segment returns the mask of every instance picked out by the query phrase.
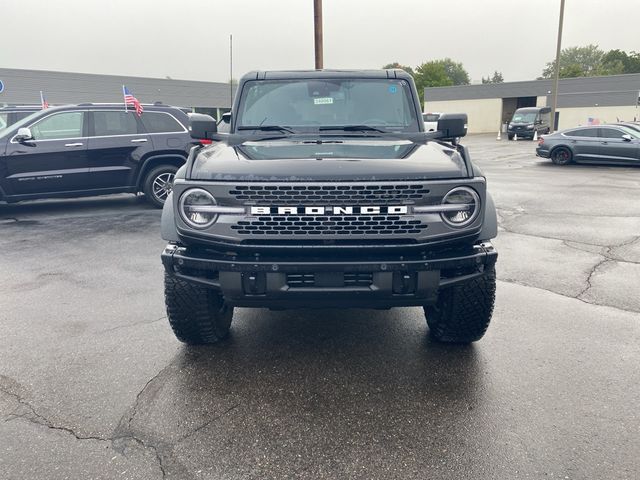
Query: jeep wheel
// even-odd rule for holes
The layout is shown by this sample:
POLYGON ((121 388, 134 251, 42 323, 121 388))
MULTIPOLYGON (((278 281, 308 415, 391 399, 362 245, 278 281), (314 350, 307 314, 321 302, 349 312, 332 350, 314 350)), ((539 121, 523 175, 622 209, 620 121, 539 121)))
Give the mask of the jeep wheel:
POLYGON ((227 336, 232 322, 233 308, 226 305, 220 295, 211 289, 195 285, 176 278, 165 273, 165 300, 168 319, 175 336, 181 341, 191 345, 216 343, 227 336))
POLYGON ((177 167, 170 165, 161 165, 150 170, 145 177, 143 184, 143 191, 148 201, 153 205, 161 209, 166 199, 171 192, 177 167))
POLYGON ((514 134, 508 134, 508 140, 513 140, 514 138, 514 134))
POLYGON ((424 309, 431 336, 437 341, 453 343, 468 343, 476 341, 483 337, 489 325, 492 315, 494 305, 496 285, 495 269, 493 265, 486 269, 483 275, 458 285, 442 290, 435 305, 425 307, 424 309))
POLYGON ((572 162, 572 151, 565 147, 560 147, 552 151, 551 158, 553 163, 557 165, 566 165, 572 162))

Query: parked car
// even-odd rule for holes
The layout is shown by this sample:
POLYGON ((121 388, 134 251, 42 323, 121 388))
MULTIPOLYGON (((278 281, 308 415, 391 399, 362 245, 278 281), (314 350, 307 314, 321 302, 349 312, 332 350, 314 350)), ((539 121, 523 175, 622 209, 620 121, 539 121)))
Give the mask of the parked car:
POLYGON ((535 135, 547 134, 551 131, 550 122, 550 115, 551 109, 548 107, 528 107, 516 109, 508 125, 508 140, 514 139, 516 134, 520 138, 529 138, 533 139, 535 135))
POLYGON ((609 163, 627 165, 640 165, 640 132, 624 126, 613 125, 579 127, 540 137, 536 151, 537 155, 544 158, 550 158, 555 164, 564 165, 574 162, 579 163, 609 163))
POLYGON ((433 131, 437 131, 437 126, 438 120, 443 113, 437 112, 430 112, 422 114, 423 118, 424 128, 427 132, 433 131))
POLYGON ((39 105, 31 105, 29 106, 22 106, 0 107, 0 130, 7 128, 33 113, 41 110, 43 108, 39 105))
POLYGON ((154 206, 161 207, 171 190, 176 171, 184 164, 193 141, 188 132, 188 115, 178 108, 165 105, 145 105, 143 114, 138 117, 131 109, 125 111, 123 104, 81 104, 46 109, 33 114, 0 132, 0 199, 8 202, 51 197, 74 197, 128 192, 135 194, 141 191, 154 206))

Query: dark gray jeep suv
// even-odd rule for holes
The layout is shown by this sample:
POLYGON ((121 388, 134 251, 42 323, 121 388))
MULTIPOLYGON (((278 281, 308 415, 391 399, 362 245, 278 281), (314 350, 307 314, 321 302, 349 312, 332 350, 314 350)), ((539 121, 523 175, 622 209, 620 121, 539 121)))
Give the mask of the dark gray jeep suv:
POLYGON ((482 173, 471 161, 468 150, 455 141, 466 133, 466 114, 440 116, 437 132, 424 132, 419 99, 412 77, 400 70, 364 71, 251 72, 241 79, 230 119, 230 133, 222 134, 209 116, 192 116, 191 136, 216 143, 192 148, 186 165, 177 172, 173 192, 163 208, 162 235, 169 242, 162 256, 165 269, 165 297, 169 321, 178 339, 188 343, 212 343, 228 335, 234 306, 275 308, 340 307, 387 308, 398 306, 423 306, 432 337, 442 342, 471 342, 482 338, 491 320, 495 293, 495 265, 497 254, 489 241, 497 235, 496 213, 482 173))

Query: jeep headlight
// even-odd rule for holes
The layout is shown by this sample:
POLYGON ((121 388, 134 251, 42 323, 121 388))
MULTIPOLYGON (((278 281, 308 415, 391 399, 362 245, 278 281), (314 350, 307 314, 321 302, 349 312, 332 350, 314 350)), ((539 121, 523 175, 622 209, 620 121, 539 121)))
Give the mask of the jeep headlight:
POLYGON ((463 227, 468 225, 474 221, 479 214, 480 204, 480 199, 478 194, 472 189, 468 187, 456 187, 448 192, 443 198, 442 202, 443 208, 441 215, 445 223, 453 227, 463 227))
POLYGON ((192 188, 184 192, 181 196, 179 202, 179 211, 184 221, 190 226, 196 228, 207 228, 217 220, 218 214, 213 207, 217 205, 215 198, 206 190, 199 188, 192 188))
POLYGON ((526 128, 530 130, 534 128, 534 126, 532 125, 527 125, 526 128))

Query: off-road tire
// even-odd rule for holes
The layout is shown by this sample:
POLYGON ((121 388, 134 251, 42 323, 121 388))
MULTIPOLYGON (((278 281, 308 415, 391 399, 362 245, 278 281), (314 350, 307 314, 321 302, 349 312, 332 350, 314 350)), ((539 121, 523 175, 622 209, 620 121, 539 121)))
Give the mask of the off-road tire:
POLYGON ((573 155, 570 149, 566 147, 558 147, 551 152, 551 159, 554 164, 559 165, 566 165, 571 163, 573 159, 573 155))
POLYGON ((233 315, 233 308, 226 305, 220 295, 211 289, 186 282, 165 273, 165 301, 168 320, 175 335, 180 341, 191 345, 216 343, 228 335, 233 315))
POLYGON ((146 173, 142 185, 142 189, 146 199, 149 202, 154 206, 158 208, 162 208, 168 194, 172 190, 165 191, 163 196, 157 192, 157 185, 154 185, 157 180, 164 179, 171 176, 171 184, 179 167, 172 165, 161 165, 151 169, 151 170, 146 173))
POLYGON ((486 268, 483 275, 458 285, 443 289, 439 294, 437 302, 434 306, 426 306, 424 310, 431 337, 439 342, 454 343, 470 343, 481 339, 485 333, 491 320, 495 299, 496 284, 495 267, 491 266, 486 268))
POLYGON ((514 138, 514 134, 508 134, 508 140, 513 140, 514 138))

